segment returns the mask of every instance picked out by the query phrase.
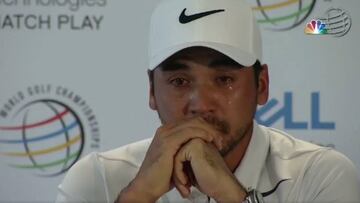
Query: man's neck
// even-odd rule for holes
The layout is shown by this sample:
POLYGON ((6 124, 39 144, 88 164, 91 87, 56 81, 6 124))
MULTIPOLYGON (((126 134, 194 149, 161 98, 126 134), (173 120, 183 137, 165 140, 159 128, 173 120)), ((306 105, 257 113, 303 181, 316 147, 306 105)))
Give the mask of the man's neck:
POLYGON ((251 126, 249 126, 245 133, 245 134, 241 139, 239 143, 225 156, 224 159, 229 168, 233 173, 235 170, 240 164, 245 154, 250 142, 252 135, 253 131, 254 123, 252 123, 251 126))

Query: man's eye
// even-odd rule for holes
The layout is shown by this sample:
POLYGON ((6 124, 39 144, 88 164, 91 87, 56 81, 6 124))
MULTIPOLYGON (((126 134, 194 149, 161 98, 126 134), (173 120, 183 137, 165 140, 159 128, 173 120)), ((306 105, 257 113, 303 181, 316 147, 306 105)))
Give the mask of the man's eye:
POLYGON ((234 78, 227 76, 219 76, 221 77, 217 77, 216 79, 218 83, 218 84, 223 85, 229 85, 233 83, 234 79, 234 78))
POLYGON ((171 80, 170 79, 170 83, 176 87, 181 87, 186 85, 190 82, 183 78, 176 78, 171 80))

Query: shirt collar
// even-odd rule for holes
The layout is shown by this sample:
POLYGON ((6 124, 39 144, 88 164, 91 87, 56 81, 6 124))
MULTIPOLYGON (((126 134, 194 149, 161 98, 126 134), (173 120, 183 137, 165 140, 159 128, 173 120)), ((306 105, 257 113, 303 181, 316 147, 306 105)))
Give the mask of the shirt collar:
POLYGON ((260 178, 261 172, 265 164, 266 158, 268 154, 269 150, 270 143, 268 135, 264 131, 254 120, 253 130, 251 139, 244 156, 239 166, 235 170, 234 174, 240 182, 247 190, 256 189, 260 178))

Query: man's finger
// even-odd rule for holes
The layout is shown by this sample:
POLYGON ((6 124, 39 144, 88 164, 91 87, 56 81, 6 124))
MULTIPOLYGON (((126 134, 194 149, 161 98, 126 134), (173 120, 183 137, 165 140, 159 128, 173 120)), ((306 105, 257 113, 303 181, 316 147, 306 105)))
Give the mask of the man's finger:
POLYGON ((172 146, 180 146, 191 140, 191 139, 200 138, 205 141, 210 143, 210 142, 214 143, 216 147, 220 150, 222 149, 222 142, 223 138, 219 135, 213 132, 206 130, 202 128, 190 126, 186 128, 182 128, 175 132, 172 132, 172 136, 166 137, 167 141, 168 140, 169 144, 172 144, 172 146))
POLYGON ((173 179, 175 186, 180 193, 183 198, 184 198, 188 197, 190 193, 190 189, 191 185, 189 181, 189 179, 185 172, 184 167, 185 153, 183 148, 179 150, 179 151, 176 155, 174 161, 173 175, 173 179))
POLYGON ((214 138, 206 131, 200 128, 190 127, 182 129, 181 129, 175 132, 172 132, 172 135, 165 138, 164 140, 165 144, 172 148, 176 153, 180 148, 183 145, 192 139, 197 138, 199 138, 207 142, 212 142, 214 138))
MULTIPOLYGON (((185 198, 189 197, 190 193, 190 188, 186 187, 187 186, 180 184, 182 183, 175 183, 175 187, 183 198, 185 198)), ((175 180, 174 182, 176 182, 175 180)))
POLYGON ((176 156, 174 162, 174 170, 173 172, 174 180, 176 180, 181 183, 179 184, 186 185, 189 181, 189 180, 184 171, 183 163, 180 156, 176 156))

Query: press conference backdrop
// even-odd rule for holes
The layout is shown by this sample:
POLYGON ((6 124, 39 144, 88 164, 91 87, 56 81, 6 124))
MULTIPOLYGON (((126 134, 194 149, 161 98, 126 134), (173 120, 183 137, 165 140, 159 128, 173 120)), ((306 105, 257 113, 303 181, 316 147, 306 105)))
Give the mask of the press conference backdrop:
MULTIPOLYGON (((152 136, 159 125, 157 115, 148 108, 147 53, 147 41, 149 17, 158 0, 135 1, 130 0, 0 0, 0 202, 17 201, 50 202, 55 199, 57 186, 73 163, 92 151, 103 151, 152 136)), ((259 123, 282 129, 299 138, 336 149, 345 154, 360 168, 360 124, 359 120, 360 108, 359 76, 360 70, 357 61, 359 57, 359 42, 360 0, 271 0, 263 1, 247 0, 253 7, 262 30, 264 50, 263 62, 269 65, 271 86, 270 99, 267 105, 259 107, 256 119, 259 123), (317 20, 331 27, 333 22, 341 23, 337 29, 328 29, 328 35, 305 35, 305 29, 310 22, 307 33, 324 32, 323 26, 317 20)))

